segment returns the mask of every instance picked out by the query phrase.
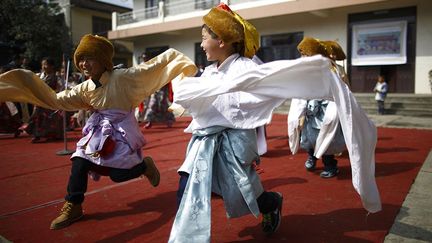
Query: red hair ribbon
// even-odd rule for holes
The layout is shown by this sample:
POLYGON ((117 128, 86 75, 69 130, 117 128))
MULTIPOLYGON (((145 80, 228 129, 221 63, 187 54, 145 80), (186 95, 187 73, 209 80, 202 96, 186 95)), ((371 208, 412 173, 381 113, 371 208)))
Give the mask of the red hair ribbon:
POLYGON ((229 7, 229 6, 222 2, 216 7, 219 8, 220 8, 231 13, 233 13, 233 12, 229 7))

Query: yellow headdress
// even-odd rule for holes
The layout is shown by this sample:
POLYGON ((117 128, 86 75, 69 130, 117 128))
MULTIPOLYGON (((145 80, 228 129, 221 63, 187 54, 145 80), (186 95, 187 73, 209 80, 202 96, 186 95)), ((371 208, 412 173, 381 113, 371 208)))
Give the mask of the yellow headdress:
POLYGON ((314 38, 308 37, 304 37, 297 47, 298 50, 302 55, 311 56, 315 55, 320 54, 324 56, 328 56, 327 55, 325 48, 319 40, 314 38))
POLYGON ((345 60, 346 58, 346 56, 341 46, 335 41, 322 41, 323 46, 324 46, 328 57, 334 60, 345 60))
POLYGON ((230 44, 237 42, 244 42, 245 48, 243 55, 247 57, 252 58, 255 54, 259 48, 259 34, 254 26, 228 7, 226 4, 222 3, 217 6, 218 7, 213 7, 208 14, 206 14, 203 18, 204 23, 219 37, 225 42, 230 44))
POLYGON ((114 48, 112 44, 109 40, 104 37, 95 35, 87 34, 81 38, 80 42, 75 51, 74 56, 74 63, 78 70, 79 68, 79 63, 80 59, 84 56, 92 57, 96 59, 109 71, 113 69, 112 59, 114 55, 114 48))

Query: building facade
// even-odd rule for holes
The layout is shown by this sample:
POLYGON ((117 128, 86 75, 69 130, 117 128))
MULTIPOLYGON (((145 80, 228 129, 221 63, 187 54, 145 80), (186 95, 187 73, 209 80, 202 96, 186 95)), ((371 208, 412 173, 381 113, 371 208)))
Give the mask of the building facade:
MULTIPOLYGON (((131 9, 107 3, 93 0, 90 1, 86 0, 52 0, 51 2, 57 3, 61 8, 65 18, 66 24, 70 30, 70 35, 73 47, 77 46, 82 36, 86 34, 93 34, 108 37, 108 32, 112 26, 112 11, 122 13, 131 11, 131 9)), ((133 65, 132 61, 133 43, 127 42, 120 40, 118 40, 113 42, 115 49, 114 64, 123 64, 127 66, 133 65)))
MULTIPOLYGON (((432 69, 432 33, 430 25, 432 24, 432 1, 425 0, 292 0, 224 0, 233 9, 256 26, 261 36, 261 47, 257 55, 265 62, 282 59, 291 59, 299 57, 296 47, 303 37, 308 36, 320 39, 338 41, 348 55, 344 65, 350 77, 351 87, 354 92, 372 92, 378 74, 383 74, 389 84, 390 93, 431 94, 431 83, 429 73, 432 69)), ((202 17, 212 7, 218 4, 220 0, 134 0, 134 11, 123 13, 113 13, 112 30, 108 32, 108 39, 130 41, 134 46, 134 63, 143 52, 153 56, 170 47, 178 49, 193 59, 199 65, 207 65, 205 58, 200 48, 202 17)))

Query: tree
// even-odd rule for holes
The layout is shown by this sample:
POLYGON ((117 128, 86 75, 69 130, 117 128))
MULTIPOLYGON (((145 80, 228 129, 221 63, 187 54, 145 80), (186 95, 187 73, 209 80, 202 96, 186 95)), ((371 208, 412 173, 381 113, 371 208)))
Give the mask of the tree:
POLYGON ((2 4, 0 4, 0 43, 3 48, 8 48, 9 58, 16 54, 21 54, 29 58, 33 61, 39 62, 44 56, 51 56, 59 65, 64 52, 67 56, 71 53, 72 47, 69 28, 66 25, 64 17, 58 4, 40 0, 2 0, 2 4))

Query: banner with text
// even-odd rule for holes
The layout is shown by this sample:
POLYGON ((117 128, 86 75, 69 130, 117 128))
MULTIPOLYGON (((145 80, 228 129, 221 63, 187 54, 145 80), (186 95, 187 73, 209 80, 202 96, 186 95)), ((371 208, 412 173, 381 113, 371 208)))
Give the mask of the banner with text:
POLYGON ((380 65, 384 65, 405 64, 407 61, 406 49, 407 29, 407 21, 395 21, 393 22, 387 22, 371 24, 362 24, 354 25, 352 29, 352 57, 351 61, 353 66, 380 65))

